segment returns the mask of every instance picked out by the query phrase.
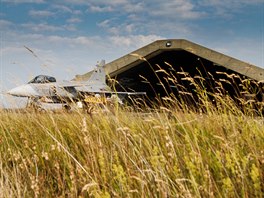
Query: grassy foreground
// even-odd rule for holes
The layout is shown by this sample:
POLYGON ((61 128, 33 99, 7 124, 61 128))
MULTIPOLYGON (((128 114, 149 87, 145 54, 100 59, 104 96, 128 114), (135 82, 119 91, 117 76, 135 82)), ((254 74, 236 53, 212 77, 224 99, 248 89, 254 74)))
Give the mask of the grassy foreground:
POLYGON ((91 116, 80 113, 63 114, 43 113, 22 113, 1 112, 0 119, 0 197, 157 197, 263 197, 264 165, 264 127, 263 118, 213 111, 206 114, 165 110, 147 114, 118 111, 115 115, 110 113, 98 113, 91 116))

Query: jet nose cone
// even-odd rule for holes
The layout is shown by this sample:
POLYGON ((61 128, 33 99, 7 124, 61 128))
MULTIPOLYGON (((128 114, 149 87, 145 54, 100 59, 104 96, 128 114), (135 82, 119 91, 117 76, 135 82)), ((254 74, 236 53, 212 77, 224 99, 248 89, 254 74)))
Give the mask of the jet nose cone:
POLYGON ((7 90, 7 94, 12 95, 14 96, 15 95, 17 94, 20 95, 17 93, 21 91, 17 88, 19 87, 17 87, 12 89, 8 91, 7 90))
POLYGON ((23 86, 16 87, 8 91, 7 94, 14 95, 12 96, 24 97, 28 97, 33 96, 37 94, 35 90, 29 85, 21 85, 23 86))

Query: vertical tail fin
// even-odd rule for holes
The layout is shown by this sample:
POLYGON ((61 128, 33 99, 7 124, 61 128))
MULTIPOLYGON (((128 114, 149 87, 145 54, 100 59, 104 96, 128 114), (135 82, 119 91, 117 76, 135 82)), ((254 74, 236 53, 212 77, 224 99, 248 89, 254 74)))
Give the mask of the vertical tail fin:
POLYGON ((97 64, 96 63, 96 67, 88 81, 92 82, 93 83, 101 83, 105 84, 106 82, 106 76, 104 68, 105 62, 105 60, 101 60, 101 62, 97 64))

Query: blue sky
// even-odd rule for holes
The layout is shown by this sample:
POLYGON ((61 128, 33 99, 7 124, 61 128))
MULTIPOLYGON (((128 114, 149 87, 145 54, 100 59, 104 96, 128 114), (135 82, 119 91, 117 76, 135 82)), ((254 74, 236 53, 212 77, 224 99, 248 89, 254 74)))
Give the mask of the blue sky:
POLYGON ((264 68, 264 0, 147 0, 143 1, 137 0, 38 0, 0 0, 0 82, 0 90, 4 91, 29 80, 39 74, 46 74, 55 76, 59 79, 71 79, 77 74, 81 74, 91 70, 98 60, 104 59, 109 62, 158 39, 173 38, 184 38, 247 62, 264 68), (37 57, 28 51, 24 46, 33 50, 37 57))

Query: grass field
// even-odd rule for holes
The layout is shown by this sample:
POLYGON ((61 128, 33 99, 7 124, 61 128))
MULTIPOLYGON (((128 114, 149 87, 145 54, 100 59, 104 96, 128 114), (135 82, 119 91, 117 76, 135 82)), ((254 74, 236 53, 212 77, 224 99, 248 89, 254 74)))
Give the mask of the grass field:
POLYGON ((212 108, 204 114, 181 109, 164 107, 150 113, 130 112, 123 110, 117 110, 113 113, 100 112, 90 115, 78 112, 68 113, 0 112, 0 197, 259 197, 263 197, 264 165, 264 122, 262 116, 247 115, 238 110, 224 108, 220 109, 212 108))
MULTIPOLYGON (((155 109, 150 110, 141 101, 135 101, 136 108, 114 108, 108 112, 98 109, 97 113, 89 114, 77 111, 72 113, 52 112, 41 113, 26 111, 0 111, 0 197, 246 197, 264 197, 264 102, 229 97, 223 83, 231 85, 234 79, 221 81, 211 80, 215 84, 210 87, 215 93, 207 93, 205 85, 208 81, 200 77, 196 79, 185 76, 186 80, 195 88, 196 97, 191 98, 195 106, 188 106, 182 98, 171 96, 155 99, 158 105, 152 104, 155 109)), ((255 93, 262 94, 264 86, 241 79, 241 88, 243 92, 251 96, 255 93)), ((174 75, 170 74, 167 81, 174 84, 179 93, 187 94, 187 98, 192 94, 186 92, 185 87, 180 85, 174 75)))

